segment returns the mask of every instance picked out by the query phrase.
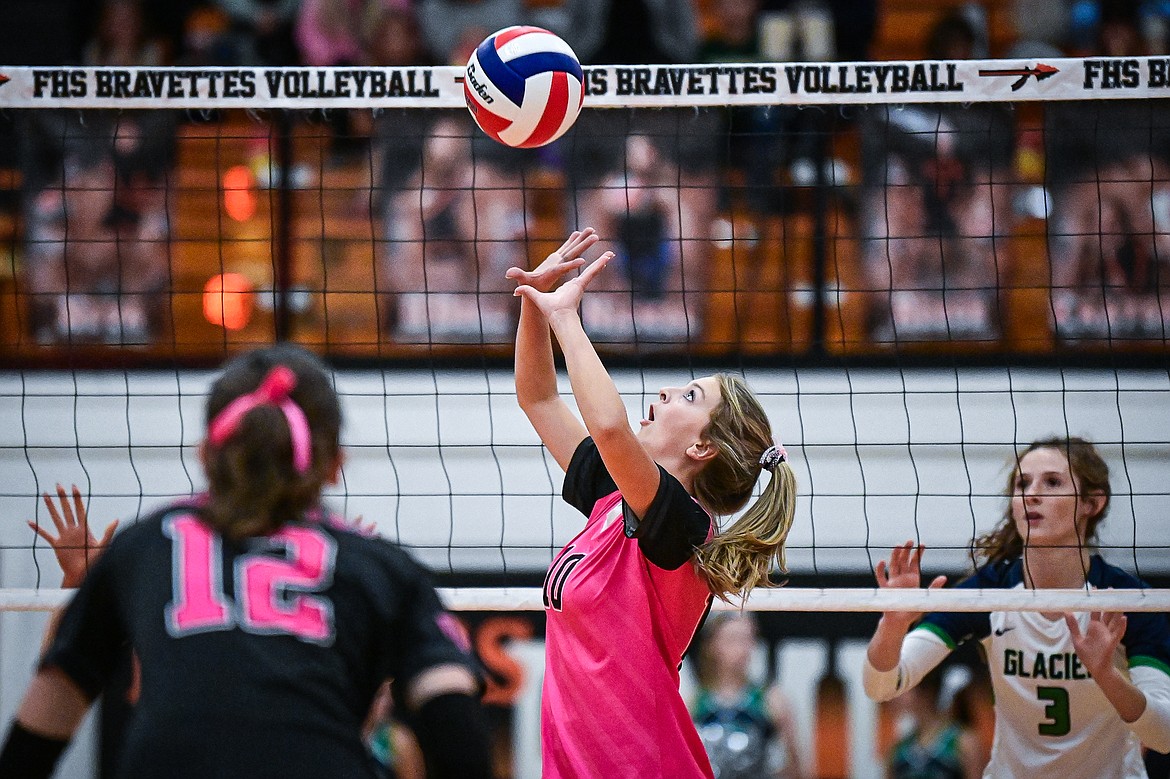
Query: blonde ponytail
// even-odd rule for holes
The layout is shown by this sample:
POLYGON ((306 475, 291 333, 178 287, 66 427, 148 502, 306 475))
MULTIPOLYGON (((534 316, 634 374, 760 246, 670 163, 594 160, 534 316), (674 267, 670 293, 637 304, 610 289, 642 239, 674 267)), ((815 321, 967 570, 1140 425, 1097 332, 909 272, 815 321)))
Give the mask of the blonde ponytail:
POLYGON ((731 374, 716 374, 721 389, 722 401, 714 411, 704 434, 717 449, 718 454, 695 479, 695 495, 701 504, 718 515, 729 515, 741 509, 747 503, 765 465, 772 475, 758 499, 735 522, 698 550, 697 563, 714 594, 726 601, 728 595, 744 597, 756 586, 778 586, 770 579, 773 569, 785 570, 785 543, 794 519, 796 490, 795 475, 782 448, 775 445, 769 422, 761 404, 743 379, 731 374))
POLYGON ((795 475, 787 461, 777 465, 760 497, 743 515, 698 551, 698 563, 714 594, 725 600, 728 596, 745 597, 753 588, 780 586, 770 578, 773 570, 786 572, 785 543, 793 522, 795 510, 796 484, 795 475))

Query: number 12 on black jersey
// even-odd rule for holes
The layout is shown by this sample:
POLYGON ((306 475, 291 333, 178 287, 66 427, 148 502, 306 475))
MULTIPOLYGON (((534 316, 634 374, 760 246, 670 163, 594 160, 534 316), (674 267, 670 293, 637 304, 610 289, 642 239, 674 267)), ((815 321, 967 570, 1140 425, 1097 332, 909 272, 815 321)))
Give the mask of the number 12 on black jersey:
POLYGON ((336 555, 336 541, 316 527, 286 526, 264 539, 269 549, 240 555, 233 560, 235 602, 223 591, 223 540, 214 530, 192 515, 182 515, 164 520, 163 531, 172 541, 172 600, 166 608, 166 626, 169 634, 177 638, 200 633, 229 630, 236 627, 253 634, 287 634, 306 642, 329 645, 334 639, 334 616, 331 600, 319 594, 332 584, 336 555), (283 559, 266 553, 274 548, 283 550, 283 559))

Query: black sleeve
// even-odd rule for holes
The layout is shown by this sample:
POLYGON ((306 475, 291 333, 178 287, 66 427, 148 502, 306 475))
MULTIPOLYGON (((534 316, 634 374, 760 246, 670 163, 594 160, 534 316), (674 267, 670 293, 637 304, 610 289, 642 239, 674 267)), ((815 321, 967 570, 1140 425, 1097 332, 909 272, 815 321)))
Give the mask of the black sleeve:
POLYGON ((483 678, 478 665, 474 660, 466 631, 458 620, 444 608, 426 570, 401 550, 393 549, 397 598, 387 598, 381 593, 382 599, 393 602, 394 613, 387 614, 382 625, 383 644, 387 647, 380 674, 385 678, 395 678, 398 691, 404 691, 418 674, 438 665, 455 664, 464 666, 478 679, 483 678))
POLYGON ((429 775, 438 779, 489 779, 493 776, 491 739, 488 724, 478 701, 467 695, 452 693, 437 696, 424 703, 409 719, 425 758, 429 775))
POLYGON ((41 667, 56 667, 74 681, 90 700, 95 699, 107 685, 127 646, 128 636, 117 601, 117 561, 123 556, 125 537, 116 537, 106 551, 92 567, 63 614, 52 642, 41 661, 41 667))
POLYGON ((617 491, 616 484, 606 469, 592 437, 587 437, 578 445, 567 469, 563 485, 562 496, 564 500, 585 515, 589 516, 598 500, 617 491))
POLYGON ((0 777, 22 777, 22 779, 49 779, 52 775, 61 755, 69 742, 65 740, 55 739, 40 735, 25 728, 18 720, 14 720, 6 740, 0 754, 0 777))
POLYGON ((639 520, 623 501, 624 524, 627 537, 637 538, 641 552, 652 563, 663 570, 676 570, 690 560, 696 548, 706 541, 711 529, 712 518, 686 491, 682 484, 659 465, 660 476, 658 491, 644 517, 639 520))

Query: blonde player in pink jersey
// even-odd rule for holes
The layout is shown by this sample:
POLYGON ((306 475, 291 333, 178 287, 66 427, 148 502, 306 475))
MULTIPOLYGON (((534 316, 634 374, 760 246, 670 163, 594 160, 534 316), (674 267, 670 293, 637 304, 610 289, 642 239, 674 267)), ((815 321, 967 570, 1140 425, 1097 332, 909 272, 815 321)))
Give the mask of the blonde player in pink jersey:
POLYGON ((516 343, 516 388, 519 403, 554 459, 566 471, 563 498, 588 517, 585 527, 555 558, 544 581, 547 650, 542 705, 543 779, 649 777, 680 779, 713 776, 710 765, 679 690, 679 666, 714 597, 743 596, 756 586, 769 586, 771 570, 784 567, 784 543, 794 515, 795 479, 758 400, 740 378, 723 373, 662 390, 636 431, 631 429, 624 404, 584 330, 577 311, 583 292, 614 256, 610 251, 557 287, 567 274, 586 264, 580 256, 599 240, 592 229, 575 232, 535 270, 509 269, 523 299, 516 343), (550 330, 562 349, 582 425, 558 393, 550 330), (722 533, 713 518, 743 509, 764 469, 772 472, 759 500, 722 533))

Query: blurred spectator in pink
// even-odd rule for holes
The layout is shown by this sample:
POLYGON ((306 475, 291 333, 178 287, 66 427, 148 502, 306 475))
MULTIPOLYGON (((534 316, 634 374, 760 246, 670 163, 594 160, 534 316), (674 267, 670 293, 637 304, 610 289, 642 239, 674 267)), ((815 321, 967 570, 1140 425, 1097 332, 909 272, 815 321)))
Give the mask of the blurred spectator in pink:
MULTIPOLYGON (((328 67, 364 65, 371 63, 373 38, 385 10, 410 11, 409 0, 302 0, 296 23, 295 35, 302 62, 309 66, 328 67)), ((337 167, 364 160, 369 135, 367 122, 358 122, 366 131, 355 127, 355 112, 345 109, 330 109, 323 112, 332 133, 330 163, 337 167)))
POLYGON ((326 67, 364 64, 367 60, 372 33, 384 10, 410 10, 410 0, 301 0, 295 28, 295 36, 304 65, 326 67))

